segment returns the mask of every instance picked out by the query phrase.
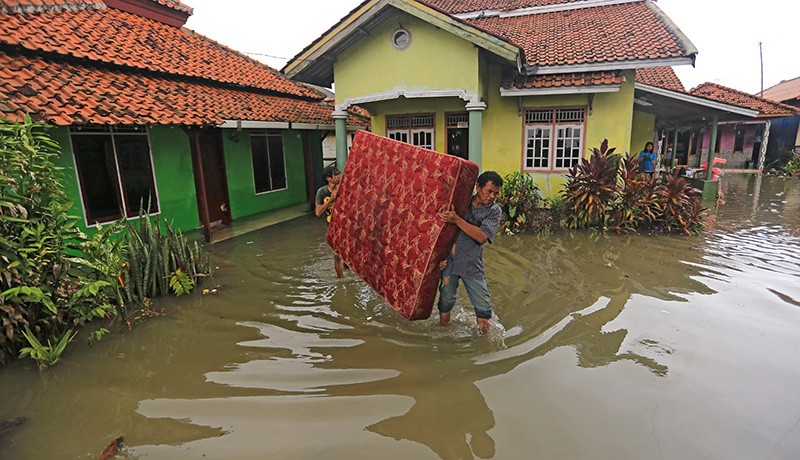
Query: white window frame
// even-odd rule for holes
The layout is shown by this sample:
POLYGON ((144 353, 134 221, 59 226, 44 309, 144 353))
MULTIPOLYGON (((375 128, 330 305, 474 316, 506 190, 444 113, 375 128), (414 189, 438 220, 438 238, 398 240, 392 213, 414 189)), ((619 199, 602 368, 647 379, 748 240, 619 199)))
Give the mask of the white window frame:
POLYGON ((563 172, 568 170, 584 156, 584 152, 586 129, 586 107, 549 107, 547 108, 530 108, 525 110, 523 121, 524 127, 523 131, 522 170, 533 172, 563 172), (559 140, 570 140, 569 153, 574 152, 576 148, 579 153, 577 159, 565 151, 566 146, 559 147, 559 140), (565 139, 560 139, 559 132, 567 129, 578 130, 578 134, 565 139), (535 133, 539 129, 550 131, 537 137, 535 133), (565 159, 569 160, 568 165, 556 166, 565 159), (545 155, 536 156, 536 152, 541 152, 546 149, 545 155), (575 140, 579 141, 577 147, 573 144, 575 140), (529 145, 533 140, 533 146, 529 145), (543 158, 545 164, 541 164, 543 158))
MULTIPOLYGON (((281 154, 283 158, 283 173, 285 186, 281 188, 273 188, 259 192, 257 187, 255 175, 256 175, 255 167, 253 165, 253 145, 251 140, 250 151, 251 155, 251 164, 253 172, 253 188, 255 196, 268 194, 280 191, 287 190, 289 186, 288 181, 285 147, 283 137, 283 133, 279 131, 257 131, 253 130, 250 134, 251 139, 254 137, 262 137, 266 138, 267 156, 267 166, 268 172, 271 172, 269 145, 268 139, 271 137, 277 137, 281 139, 281 154)), ((270 175, 269 180, 270 184, 272 183, 272 179, 270 175)))
POLYGON ((117 219, 89 222, 88 207, 82 176, 78 166, 78 162, 72 137, 86 135, 111 135, 112 147, 114 158, 114 165, 116 172, 116 183, 121 204, 123 216, 130 220, 138 220, 139 214, 129 216, 124 192, 122 188, 123 179, 120 170, 115 135, 137 135, 146 137, 150 164, 151 177, 158 211, 148 213, 149 216, 159 216, 162 212, 162 208, 154 163, 152 145, 149 128, 145 126, 104 126, 70 127, 69 132, 72 160, 78 187, 84 223, 87 228, 98 225, 103 226, 114 223, 117 219))
POLYGON ((389 138, 434 151, 435 143, 435 113, 418 113, 416 114, 392 114, 386 115, 386 131, 389 138), (430 117, 430 125, 425 124, 419 125, 421 117, 430 117), (426 139, 415 142, 415 135, 426 139))

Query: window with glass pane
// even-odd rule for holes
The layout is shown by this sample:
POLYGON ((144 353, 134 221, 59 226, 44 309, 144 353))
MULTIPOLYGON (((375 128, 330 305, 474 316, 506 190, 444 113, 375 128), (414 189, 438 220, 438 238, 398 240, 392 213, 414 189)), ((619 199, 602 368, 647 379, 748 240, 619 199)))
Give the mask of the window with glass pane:
POLYGON ((262 193, 277 190, 285 189, 287 186, 285 167, 285 161, 282 137, 281 133, 275 133, 261 134, 255 133, 251 135, 251 149, 255 189, 256 193, 262 193))
POLYGON ((527 130, 525 169, 542 168, 548 167, 548 161, 550 154, 550 147, 551 129, 548 127, 529 127, 527 130))
POLYGON ((555 169, 567 169, 578 163, 581 157, 582 125, 575 125, 573 126, 559 126, 557 129, 557 144, 555 154, 555 169))
POLYGON ((584 130, 585 114, 585 108, 535 109, 528 109, 525 113, 525 140, 523 164, 523 169, 530 170, 559 170, 568 169, 580 161, 583 149, 582 142, 584 130))
POLYGON ((386 115, 387 137, 396 140, 432 150, 434 146, 434 114, 414 114, 412 115, 386 115))
POLYGON ((138 132, 141 128, 129 129, 130 134, 117 134, 118 128, 103 127, 103 129, 95 129, 87 128, 83 131, 72 130, 70 134, 87 224, 108 222, 124 216, 133 217, 138 216, 140 209, 149 207, 149 213, 157 213, 159 209, 155 186, 149 143, 146 133, 138 132))

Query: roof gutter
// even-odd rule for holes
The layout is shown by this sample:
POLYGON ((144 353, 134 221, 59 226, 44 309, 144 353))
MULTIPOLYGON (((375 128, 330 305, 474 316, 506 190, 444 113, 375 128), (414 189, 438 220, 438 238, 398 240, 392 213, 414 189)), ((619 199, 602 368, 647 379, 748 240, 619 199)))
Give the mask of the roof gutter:
POLYGON ((544 88, 501 88, 500 91, 501 96, 511 97, 514 96, 536 96, 553 95, 576 94, 611 93, 619 92, 622 85, 618 84, 613 84, 609 85, 581 86, 552 87, 544 88))
POLYGON ((604 71, 627 70, 656 67, 694 64, 694 56, 685 56, 672 58, 620 61, 616 61, 601 63, 591 63, 570 65, 541 66, 526 64, 524 66, 525 75, 541 75, 571 73, 596 72, 604 71))

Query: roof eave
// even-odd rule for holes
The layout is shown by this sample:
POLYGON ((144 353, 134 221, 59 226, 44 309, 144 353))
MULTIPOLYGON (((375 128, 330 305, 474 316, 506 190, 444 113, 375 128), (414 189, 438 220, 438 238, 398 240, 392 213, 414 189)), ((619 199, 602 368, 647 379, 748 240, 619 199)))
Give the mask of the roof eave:
POLYGON ((541 75, 571 73, 596 72, 604 71, 627 70, 667 66, 684 65, 694 64, 694 55, 691 56, 685 56, 657 59, 634 60, 624 61, 596 62, 580 64, 545 66, 525 65, 525 74, 530 75, 541 75))
POLYGON ((760 114, 760 112, 742 107, 726 104, 686 93, 674 91, 641 83, 635 83, 635 89, 682 101, 691 103, 710 108, 748 117, 757 118, 760 114))
POLYGON ((610 84, 608 85, 597 85, 575 86, 537 88, 501 88, 500 91, 501 96, 509 97, 520 96, 534 96, 555 95, 578 94, 612 93, 620 91, 622 84, 610 84))
POLYGON ((433 25, 454 34, 511 62, 518 62, 521 50, 517 47, 490 34, 469 25, 449 15, 414 0, 372 0, 364 3, 352 12, 326 33, 311 46, 290 60, 281 71, 289 78, 301 80, 304 73, 314 66, 322 65, 327 66, 332 66, 335 59, 326 55, 347 37, 356 31, 385 8, 391 6, 433 25))

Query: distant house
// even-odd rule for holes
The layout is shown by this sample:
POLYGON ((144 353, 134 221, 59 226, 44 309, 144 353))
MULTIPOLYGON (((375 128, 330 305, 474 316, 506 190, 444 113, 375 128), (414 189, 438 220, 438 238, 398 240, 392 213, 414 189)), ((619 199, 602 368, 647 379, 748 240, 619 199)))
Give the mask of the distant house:
POLYGON ((727 167, 755 169, 759 167, 759 160, 767 145, 771 145, 770 136, 765 136, 765 130, 769 127, 771 120, 796 113, 793 107, 713 83, 704 83, 688 92, 670 66, 636 70, 637 96, 634 101, 646 110, 659 114, 654 139, 641 139, 640 144, 646 141, 653 141, 659 146, 662 160, 671 160, 672 164, 696 167, 708 159, 709 150, 713 147, 715 156, 728 160, 727 167), (712 144, 712 115, 704 110, 715 105, 724 112, 717 111, 716 116, 721 117, 717 125, 716 136, 712 144), (654 89, 670 97, 655 100, 654 89))
MULTIPOLYGON (((653 137, 657 117, 636 104, 635 70, 693 63, 697 51, 690 41, 651 0, 608 0, 476 0, 460 2, 448 0, 366 0, 293 58, 282 70, 291 79, 328 87, 335 82, 338 126, 343 131, 345 111, 356 104, 370 111, 372 131, 395 139, 473 160, 484 168, 506 173, 517 171, 529 173, 549 194, 555 193, 563 182, 565 172, 605 139, 622 152, 640 148, 640 141, 653 137)), ((347 147, 339 142, 337 152, 340 168, 346 160, 347 147)))
MULTIPOLYGON (((293 82, 267 66, 183 27, 192 9, 175 0, 0 0, 0 115, 19 120, 26 114, 56 126, 50 132, 64 149, 58 164, 66 169, 65 187, 75 203, 74 214, 81 216, 84 229, 119 218, 138 216, 140 206, 150 204, 149 210, 184 230, 202 227, 211 241, 217 223, 226 223, 262 212, 305 203, 311 199, 322 162, 322 138, 333 130, 332 107, 323 94, 293 82)), ((368 126, 368 121, 345 112, 344 120, 348 130, 368 126)))
MULTIPOLYGON (((763 167, 759 160, 763 146, 765 157, 764 162, 769 163, 769 147, 773 146, 772 150, 775 151, 781 143, 781 136, 774 135, 775 119, 782 119, 786 117, 796 117, 800 112, 797 108, 743 92, 738 90, 713 83, 705 83, 692 89, 690 94, 758 111, 759 114, 755 120, 740 120, 732 121, 721 124, 718 133, 717 149, 714 155, 728 160, 728 167, 754 169, 763 167)), ((708 146, 710 133, 705 132, 703 145, 708 146)))
MULTIPOLYGON (((773 122, 770 135, 774 142, 768 150, 767 155, 769 159, 776 159, 783 153, 793 148, 800 151, 800 115, 793 115, 795 116, 778 119, 773 122)), ((800 108, 800 77, 784 81, 763 91, 763 97, 769 99, 780 102, 793 107, 800 108)))

